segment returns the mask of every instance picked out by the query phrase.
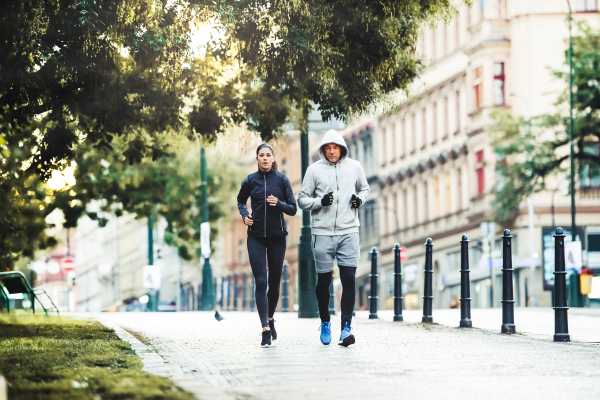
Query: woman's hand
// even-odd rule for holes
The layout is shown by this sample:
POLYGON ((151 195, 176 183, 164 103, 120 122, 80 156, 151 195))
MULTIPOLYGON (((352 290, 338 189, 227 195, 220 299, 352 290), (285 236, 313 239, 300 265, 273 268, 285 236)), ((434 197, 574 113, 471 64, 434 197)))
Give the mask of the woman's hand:
POLYGON ((253 223, 252 214, 249 214, 249 216, 245 218, 244 217, 244 221, 243 219, 245 225, 249 226, 253 225, 253 223))
POLYGON ((278 198, 272 195, 271 194, 268 198, 267 196, 267 202, 272 206, 276 206, 278 202, 278 198))

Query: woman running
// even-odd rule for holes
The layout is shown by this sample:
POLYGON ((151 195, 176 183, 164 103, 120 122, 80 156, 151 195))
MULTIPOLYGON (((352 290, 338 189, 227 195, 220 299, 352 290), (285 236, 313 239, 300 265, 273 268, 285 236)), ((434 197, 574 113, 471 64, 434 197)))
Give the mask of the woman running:
POLYGON ((237 199, 239 211, 248 230, 247 248, 250 262, 256 285, 255 297, 257 310, 263 327, 261 347, 270 347, 271 341, 277 339, 273 316, 279 299, 279 290, 286 245, 287 228, 284 220, 283 213, 294 217, 297 210, 296 204, 289 179, 277 170, 277 164, 274 160, 274 150, 269 144, 261 144, 257 149, 258 171, 250 175, 243 181, 237 199), (250 196, 252 213, 247 210, 247 201, 250 196))

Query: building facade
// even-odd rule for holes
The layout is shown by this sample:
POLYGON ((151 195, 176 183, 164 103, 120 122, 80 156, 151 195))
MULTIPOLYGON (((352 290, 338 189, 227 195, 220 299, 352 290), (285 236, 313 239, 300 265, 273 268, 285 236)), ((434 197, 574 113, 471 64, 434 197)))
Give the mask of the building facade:
MULTIPOLYGON (((449 23, 426 29, 417 49, 427 66, 410 99, 400 100, 397 113, 379 116, 378 129, 379 193, 376 200, 381 210, 379 214, 380 283, 380 307, 393 308, 393 244, 399 242, 408 249, 409 258, 403 265, 405 308, 418 308, 422 305, 425 239, 433 238, 434 306, 438 308, 457 307, 460 296, 460 241, 463 234, 470 239, 471 295, 473 307, 499 307, 501 298, 501 234, 506 227, 512 232, 515 299, 517 306, 526 306, 532 301, 544 307, 552 305, 548 274, 553 267, 550 233, 555 226, 570 227, 569 198, 557 191, 540 192, 533 196, 533 235, 530 234, 527 202, 522 204, 513 226, 491 226, 493 193, 497 183, 495 172, 496 157, 487 128, 494 124, 489 112, 498 108, 511 110, 515 114, 529 116, 551 112, 556 95, 564 89, 564 82, 554 80, 548 68, 564 69, 564 52, 568 48, 567 7, 566 2, 557 0, 535 1, 478 0, 471 7, 460 6, 456 15, 449 23)), ((593 193, 578 190, 576 196, 578 224, 585 265, 596 268, 597 236, 600 225, 600 202, 593 193)), ((597 1, 574 1, 574 18, 598 26, 597 1)))

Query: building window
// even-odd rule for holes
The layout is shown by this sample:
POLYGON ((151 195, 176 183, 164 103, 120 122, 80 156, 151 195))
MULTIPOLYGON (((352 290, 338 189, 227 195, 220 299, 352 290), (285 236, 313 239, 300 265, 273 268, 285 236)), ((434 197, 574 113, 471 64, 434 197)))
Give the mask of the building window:
POLYGON ((404 188, 403 193, 403 206, 402 204, 403 212, 403 227, 405 227, 405 228, 409 226, 408 215, 408 190, 404 188))
POLYGON ((387 146, 386 139, 387 131, 384 127, 384 129, 382 129, 382 136, 381 134, 382 140, 382 166, 385 166, 387 161, 387 146))
POLYGON ((396 125, 392 124, 391 130, 390 135, 391 133, 391 150, 392 154, 391 155, 391 162, 394 162, 396 159, 397 146, 397 142, 396 125))
POLYGON ((426 119, 427 115, 426 112, 426 108, 423 108, 422 111, 422 148, 425 148, 427 141, 427 123, 426 119))
POLYGON ((457 171, 457 210, 462 210, 462 172, 461 168, 458 168, 457 171))
POLYGON ((428 182, 424 181, 422 186, 423 186, 424 201, 423 206, 424 220, 425 222, 429 221, 429 187, 428 182))
POLYGON ((481 195, 485 192, 484 166, 483 162, 484 154, 483 150, 479 150, 481 151, 476 152, 476 164, 477 186, 477 194, 481 195))
POLYGON ((388 200, 387 196, 383 196, 383 213, 382 213, 384 217, 384 227, 383 225, 384 231, 384 235, 388 233, 389 231, 389 225, 388 220, 389 222, 388 213, 388 200))
POLYGON ((444 97, 444 112, 442 124, 443 124, 443 130, 444 134, 443 139, 447 138, 449 134, 449 123, 448 125, 449 119, 449 114, 448 107, 449 109, 448 101, 448 97, 444 97))
POLYGON ((457 12, 454 19, 455 21, 455 47, 457 50, 460 46, 460 14, 457 12))
POLYGON ((401 144, 402 148, 401 151, 401 157, 403 157, 406 155, 407 145, 407 141, 406 137, 407 135, 406 122, 406 118, 403 118, 401 125, 401 144))
POLYGON ((399 228, 398 211, 398 199, 397 192, 394 192, 393 195, 392 199, 393 203, 391 205, 391 211, 393 215, 392 216, 394 219, 394 227, 396 234, 399 228))
POLYGON ((416 114, 414 113, 413 112, 411 120, 412 126, 412 152, 416 151, 417 145, 416 146, 417 138, 416 118, 416 114))
POLYGON ((434 29, 431 30, 432 39, 432 43, 431 56, 432 60, 435 60, 436 58, 436 30, 434 29))
POLYGON ((476 109, 480 109, 483 105, 483 66, 474 69, 474 79, 473 83, 474 85, 475 105, 476 109))
POLYGON ((444 179, 445 189, 444 187, 445 207, 445 213, 446 215, 451 213, 451 180, 450 173, 446 172, 444 179))
POLYGON ((579 12, 583 12, 598 11, 597 2, 597 0, 576 0, 575 3, 575 11, 579 12))
POLYGON ((432 120, 433 128, 433 133, 432 131, 433 138, 432 143, 436 142, 438 138, 438 130, 437 111, 438 113, 437 107, 437 103, 433 103, 433 116, 432 120))
POLYGON ((417 185, 413 185, 413 204, 414 208, 413 219, 413 225, 416 225, 419 221, 419 213, 418 200, 418 196, 417 185))
POLYGON ((505 78, 504 65, 503 61, 498 63, 494 63, 494 106, 505 106, 505 78))
MULTIPOLYGON (((583 189, 600 189, 600 166, 596 162, 588 160, 580 160, 580 170, 579 174, 580 182, 580 187, 583 189)), ((599 142, 588 142, 584 144, 584 153, 596 157, 600 154, 599 142)))
POLYGON ((439 183, 439 179, 436 175, 433 182, 434 194, 434 218, 438 218, 440 215, 440 198, 439 183))
POLYGON ((238 261, 241 265, 242 264, 246 263, 246 249, 244 245, 243 240, 239 240, 238 245, 238 261))
POLYGON ((281 172, 285 175, 287 175, 288 170, 287 159, 285 158, 283 158, 281 168, 281 172))
POLYGON ((456 91, 455 98, 456 96, 455 102, 456 100, 456 123, 455 121, 456 129, 456 133, 460 132, 461 126, 461 118, 460 99, 460 91, 456 91))
POLYGON ((446 22, 445 24, 444 22, 443 35, 443 55, 446 55, 448 52, 447 38, 448 34, 447 31, 448 31, 446 22))

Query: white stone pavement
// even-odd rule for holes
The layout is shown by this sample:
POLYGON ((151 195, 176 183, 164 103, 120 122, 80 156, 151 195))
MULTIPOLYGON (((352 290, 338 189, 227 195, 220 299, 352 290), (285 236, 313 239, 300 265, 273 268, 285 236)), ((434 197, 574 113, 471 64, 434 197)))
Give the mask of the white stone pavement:
MULTIPOLYGON (((318 319, 298 319, 295 313, 276 314, 276 325, 280 337, 270 349, 260 349, 260 326, 257 314, 246 312, 224 312, 225 320, 217 323, 212 312, 156 313, 105 313, 92 316, 117 324, 141 339, 167 361, 163 366, 153 365, 156 374, 164 370, 179 386, 191 391, 200 399, 395 399, 399 398, 422 399, 600 399, 600 346, 591 342, 600 325, 600 315, 593 310, 578 322, 574 311, 570 320, 572 328, 579 332, 574 338, 584 338, 586 342, 556 343, 551 341, 552 330, 546 332, 545 320, 551 317, 550 328, 553 322, 552 309, 534 310, 516 309, 515 320, 518 331, 531 331, 531 334, 500 335, 499 309, 473 311, 474 325, 486 328, 458 329, 457 310, 434 310, 434 321, 451 325, 420 324, 420 311, 405 311, 406 323, 391 322, 391 311, 380 312, 381 319, 367 320, 361 311, 353 324, 357 344, 346 349, 337 345, 323 346, 318 340, 318 319)), ((339 314, 332 321, 334 336, 339 335, 339 314)))

